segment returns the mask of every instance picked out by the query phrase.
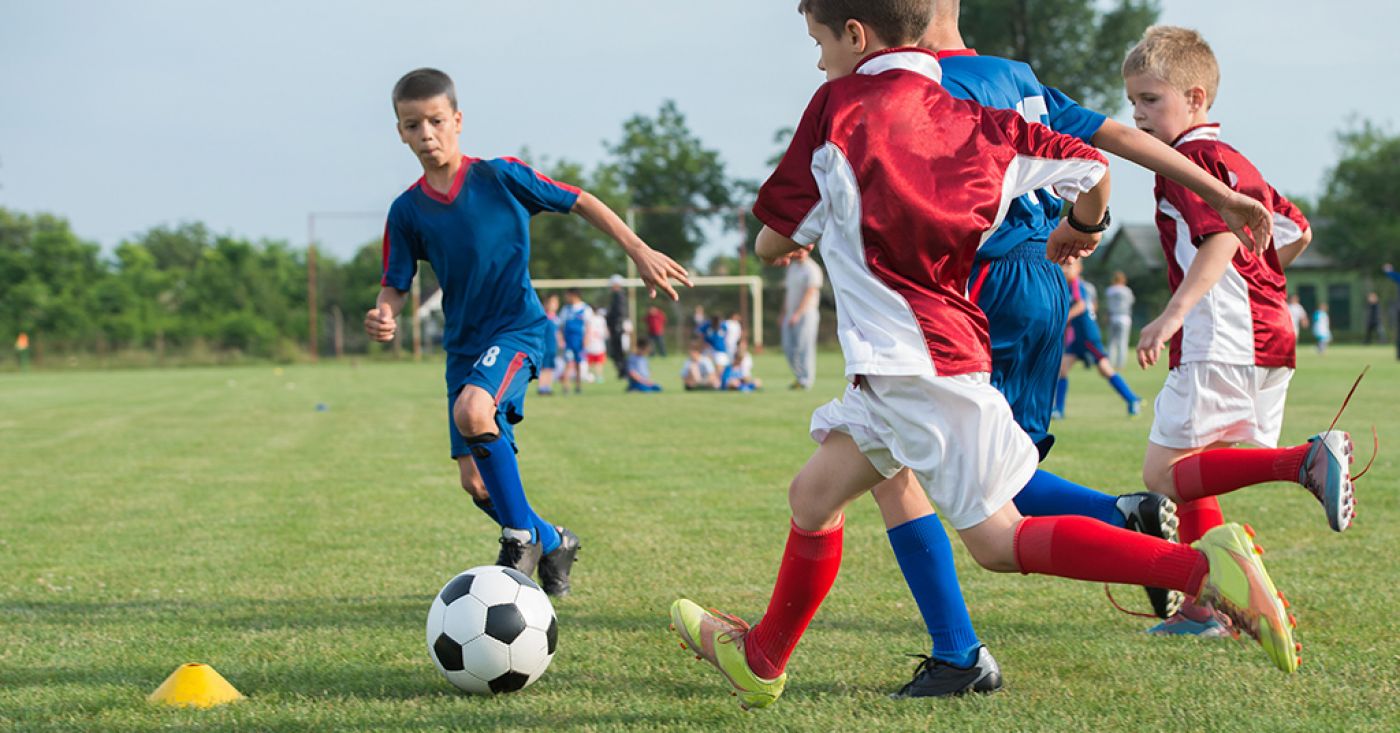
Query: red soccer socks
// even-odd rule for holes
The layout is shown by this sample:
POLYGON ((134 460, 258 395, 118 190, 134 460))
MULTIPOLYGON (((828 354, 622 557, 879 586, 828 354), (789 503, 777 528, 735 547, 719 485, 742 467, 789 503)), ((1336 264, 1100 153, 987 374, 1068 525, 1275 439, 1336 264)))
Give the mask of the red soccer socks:
POLYGON ((1139 585, 1179 590, 1194 596, 1198 593, 1209 568, 1205 555, 1189 547, 1112 526, 1087 517, 1059 516, 1055 517, 1026 517, 1017 527, 1015 537, 1015 557, 1021 572, 1051 575, 1084 580, 1139 585))
POLYGON ((1300 446, 1270 449, 1247 449, 1225 448, 1205 451, 1183 459, 1172 467, 1177 495, 1183 503, 1204 497, 1225 494, 1243 487, 1271 481, 1287 481, 1297 483, 1302 465, 1309 447, 1306 443, 1300 446))
POLYGON ((792 525, 773 593, 766 611, 760 622, 752 627, 745 639, 745 653, 751 670, 762 679, 774 679, 783 673, 790 655, 834 583, 841 563, 844 517, 836 527, 818 532, 809 532, 792 525))

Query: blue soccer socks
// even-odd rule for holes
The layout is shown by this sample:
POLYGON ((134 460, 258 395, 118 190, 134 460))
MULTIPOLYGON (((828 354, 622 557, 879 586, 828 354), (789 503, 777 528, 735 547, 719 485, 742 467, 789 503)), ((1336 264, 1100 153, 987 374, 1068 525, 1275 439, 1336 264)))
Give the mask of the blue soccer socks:
POLYGON ((1108 380, 1109 382, 1130 407, 1136 403, 1140 402, 1139 398, 1131 389, 1121 375, 1116 374, 1108 380))
POLYGON ((975 663, 981 643, 973 627, 958 581, 949 540, 936 514, 931 514, 902 524, 887 531, 895 556, 919 608, 932 640, 932 656, 955 666, 966 668, 975 663))
POLYGON ((474 505, 495 523, 500 525, 501 521, 490 499, 480 500, 473 498, 474 505))
POLYGON ((541 544, 541 549, 547 553, 558 547, 560 540, 557 530, 534 513, 525 496, 514 449, 510 442, 495 433, 468 437, 474 463, 488 491, 498 522, 503 528, 530 531, 533 539, 541 544))
POLYGON ((1075 515, 1093 518, 1118 527, 1126 527, 1126 519, 1118 510, 1116 504, 1118 498, 1074 483, 1048 472, 1038 469, 1029 482, 1014 499, 1017 510, 1024 516, 1042 516, 1075 515))

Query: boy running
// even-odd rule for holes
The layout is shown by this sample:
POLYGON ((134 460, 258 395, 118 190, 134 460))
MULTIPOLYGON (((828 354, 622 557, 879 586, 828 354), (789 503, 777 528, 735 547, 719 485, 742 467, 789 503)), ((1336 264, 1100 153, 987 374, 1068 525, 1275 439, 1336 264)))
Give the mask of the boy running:
MULTIPOLYGON (((746 707, 766 706, 783 692, 787 660, 834 581, 840 563, 844 506, 907 465, 956 528, 975 559, 987 568, 1174 589, 1209 599, 1258 637, 1278 667, 1291 672, 1297 663, 1287 614, 1245 531, 1236 525, 1220 527, 1191 548, 1077 516, 1023 518, 1010 501, 1034 475, 1038 452, 991 381, 986 318, 964 293, 977 248, 1001 222, 1009 199, 1049 186, 1077 201, 1068 216, 1089 229, 1107 218, 1107 163, 1095 149, 1010 113, 954 99, 937 85, 940 69, 933 53, 909 46, 921 37, 932 16, 932 0, 803 0, 799 7, 822 54, 818 65, 830 79, 813 97, 778 168, 761 189, 754 213, 764 224, 755 249, 768 262, 820 242, 836 295, 839 335, 852 383, 842 400, 819 408, 813 417, 813 436, 821 445, 790 486, 793 523, 764 620, 751 629, 741 621, 681 598, 671 606, 672 623, 687 645, 722 672, 746 707)), ((1051 253, 1061 260, 1087 254, 1093 243, 1071 238, 1051 253)))
POLYGON ((1096 299, 1091 293, 1089 284, 1082 279, 1082 264, 1078 260, 1062 265, 1072 305, 1068 312, 1068 327, 1066 345, 1055 395, 1054 417, 1063 419, 1068 388, 1068 377, 1070 370, 1076 361, 1095 367, 1126 403, 1128 417, 1139 415, 1142 402, 1113 367, 1107 356, 1095 315, 1096 299))
MULTIPOLYGON (((1144 368, 1155 364, 1169 343, 1170 372, 1158 397, 1142 473, 1146 487, 1180 503, 1180 541, 1189 543, 1223 522, 1216 496, 1248 485, 1285 480, 1306 487, 1323 505, 1330 527, 1339 532, 1348 528, 1355 511, 1349 468, 1353 446, 1348 433, 1329 430, 1298 446, 1277 448, 1287 388, 1295 363, 1295 343, 1282 272, 1311 242, 1311 228, 1301 212, 1274 189, 1242 154, 1220 140, 1220 125, 1209 123, 1208 110, 1214 101, 1220 74, 1212 49, 1197 32, 1181 28, 1154 25, 1124 59, 1122 72, 1136 127, 1171 145, 1215 178, 1264 204, 1273 214, 1276 246, 1257 252, 1244 245, 1198 196, 1159 176, 1156 182, 1157 222, 1173 295, 1161 316, 1142 328, 1137 359, 1144 368), (1242 441, 1258 444, 1259 450, 1232 447, 1242 441)), ((1223 620, 1194 605, 1153 631, 1218 635, 1223 620)))
POLYGON ((372 339, 387 342, 395 337, 397 320, 420 260, 429 260, 442 287, 451 455, 459 464, 463 484, 501 527, 499 563, 531 576, 538 565, 543 588, 556 597, 569 593, 571 568, 580 543, 571 532, 542 520, 526 500, 517 465, 513 426, 522 420, 524 396, 541 363, 546 316, 529 278, 529 217, 541 212, 574 212, 615 240, 636 263, 641 279, 675 298, 669 279, 687 282, 686 271, 665 255, 653 251, 595 196, 545 177, 514 158, 483 160, 462 156, 459 145, 462 119, 451 78, 436 69, 419 69, 407 74, 396 83, 392 96, 400 138, 414 152, 425 174, 390 207, 384 238, 384 270, 376 308, 366 313, 365 328, 372 339))

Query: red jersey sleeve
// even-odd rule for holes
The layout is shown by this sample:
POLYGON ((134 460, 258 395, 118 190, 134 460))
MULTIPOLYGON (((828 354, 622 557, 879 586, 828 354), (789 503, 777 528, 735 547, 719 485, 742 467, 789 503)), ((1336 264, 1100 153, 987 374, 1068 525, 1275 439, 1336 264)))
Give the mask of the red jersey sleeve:
POLYGON ((1051 186, 1058 196, 1073 201, 1080 194, 1095 187, 1107 171, 1107 160, 1098 150, 1074 137, 1058 133, 1039 123, 1029 123, 1019 114, 1010 110, 984 108, 983 113, 1017 155, 1007 170, 1005 185, 1010 196, 1018 196, 1051 186))
POLYGON ((1274 234, 1276 246, 1286 246, 1298 241, 1311 225, 1300 209, 1289 200, 1271 187, 1274 234))
POLYGON ((819 239, 825 224, 825 204, 812 169, 813 159, 818 150, 827 144, 828 131, 827 106, 830 98, 829 85, 822 85, 815 94, 804 112, 788 147, 776 169, 759 191, 752 213, 763 223, 780 234, 801 244, 813 244, 819 239))
MULTIPOLYGON (((1192 243, 1198 247, 1208 236, 1232 231, 1221 216, 1199 196, 1175 181, 1159 176, 1162 197, 1177 210, 1188 227, 1192 243)), ((1252 186, 1230 167, 1221 146, 1195 144, 1182 147, 1179 151, 1199 167, 1231 188, 1263 202, 1269 201, 1268 191, 1256 186, 1252 186)))

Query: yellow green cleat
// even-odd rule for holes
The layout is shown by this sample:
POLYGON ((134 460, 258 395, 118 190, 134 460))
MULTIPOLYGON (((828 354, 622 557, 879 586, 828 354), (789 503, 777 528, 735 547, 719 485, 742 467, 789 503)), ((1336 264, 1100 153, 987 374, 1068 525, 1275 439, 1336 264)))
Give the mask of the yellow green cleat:
POLYGON ((1253 530, 1233 523, 1213 528, 1191 546, 1207 555, 1209 570, 1197 602, 1212 607, 1229 618, 1234 628, 1247 633, 1259 642, 1275 665, 1286 673, 1296 672, 1301 660, 1301 645, 1295 643, 1292 633, 1297 621, 1287 612, 1287 602, 1272 582, 1260 558, 1263 552, 1253 541, 1253 530))
POLYGON ((671 627, 682 638, 682 647, 694 653, 697 660, 702 659, 711 663, 725 676, 744 709, 766 707, 775 701, 782 693, 786 680, 786 672, 773 680, 762 679, 750 670, 744 653, 744 640, 750 627, 738 618, 717 612, 707 611, 688 599, 674 601, 670 609, 671 627))

